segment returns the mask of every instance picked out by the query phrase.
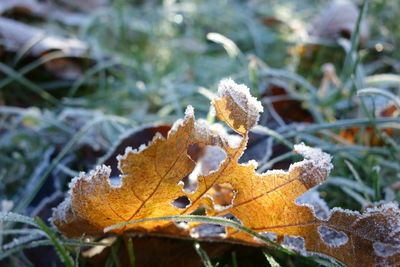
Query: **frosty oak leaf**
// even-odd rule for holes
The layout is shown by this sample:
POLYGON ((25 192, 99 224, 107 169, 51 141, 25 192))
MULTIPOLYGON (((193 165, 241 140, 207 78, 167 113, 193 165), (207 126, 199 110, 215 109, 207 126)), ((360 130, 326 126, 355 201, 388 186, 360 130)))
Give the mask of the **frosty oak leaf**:
MULTIPOLYGON (((92 236, 103 235, 103 228, 120 223, 149 218, 176 215, 189 215, 201 207, 205 207, 208 215, 222 216, 226 215, 233 216, 249 229, 270 236, 276 236, 277 242, 282 242, 306 253, 314 253, 331 257, 349 266, 395 266, 400 260, 400 212, 397 205, 392 203, 381 204, 362 213, 334 208, 324 217, 319 216, 312 205, 296 200, 310 189, 326 180, 332 167, 330 156, 317 148, 311 148, 301 144, 295 146, 294 150, 304 156, 304 160, 291 165, 288 171, 274 170, 261 174, 254 172, 257 165, 255 161, 239 165, 238 160, 246 148, 249 130, 257 123, 262 107, 260 103, 250 95, 249 90, 245 85, 238 85, 232 80, 222 80, 219 86, 219 96, 213 102, 218 118, 228 124, 239 136, 228 135, 221 127, 212 127, 202 120, 195 120, 193 108, 189 106, 185 113, 185 117, 175 123, 166 138, 158 135, 147 145, 142 145, 137 151, 127 147, 124 155, 118 157, 122 180, 116 185, 110 183, 110 168, 103 165, 86 175, 82 174, 72 180, 68 197, 54 211, 53 222, 64 235, 69 237, 92 236), (183 180, 196 170, 196 163, 188 153, 189 148, 194 144, 211 149, 212 153, 204 153, 202 171, 197 171, 197 180, 192 190, 184 190, 183 180), (178 206, 172 204, 181 199, 187 199, 186 204, 178 206)), ((173 222, 161 221, 146 221, 112 230, 117 233, 136 234, 155 234, 177 237, 191 237, 198 224, 183 228, 173 222)), ((246 233, 226 228, 226 235, 211 238, 259 246, 266 245, 246 233)))

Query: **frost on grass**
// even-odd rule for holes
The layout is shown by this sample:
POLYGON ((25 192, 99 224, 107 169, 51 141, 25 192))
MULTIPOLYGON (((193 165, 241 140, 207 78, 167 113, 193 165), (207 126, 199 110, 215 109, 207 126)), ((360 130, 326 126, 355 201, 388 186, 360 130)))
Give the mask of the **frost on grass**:
POLYGON ((11 212, 5 212, 1 211, 0 214, 0 223, 5 222, 18 222, 31 225, 36 226, 36 224, 32 218, 18 214, 11 212))
POLYGON ((249 234, 225 227, 222 236, 217 234, 223 229, 188 223, 186 228, 168 221, 142 221, 121 226, 117 224, 164 216, 189 215, 204 209, 208 216, 232 216, 244 226, 258 233, 267 233, 276 237, 276 241, 306 252, 320 254, 333 258, 349 266, 393 265, 400 260, 398 249, 400 245, 400 212, 396 204, 380 204, 361 213, 335 208, 329 211, 317 196, 300 197, 326 180, 332 168, 331 157, 317 148, 310 148, 301 143, 293 149, 304 156, 304 160, 291 165, 288 171, 275 170, 260 174, 255 172, 256 164, 250 162, 242 164, 238 162, 247 145, 249 129, 257 122, 261 106, 249 93, 248 88, 228 80, 220 84, 220 97, 213 101, 218 117, 239 134, 234 143, 226 130, 216 129, 204 122, 195 120, 193 108, 188 108, 183 119, 176 122, 168 134, 167 138, 157 137, 147 145, 135 150, 127 149, 124 156, 118 157, 122 183, 114 185, 109 181, 110 171, 108 167, 103 166, 88 174, 73 179, 68 198, 54 211, 53 222, 62 233, 68 237, 93 236, 102 235, 104 229, 117 233, 151 234, 187 238, 209 238, 260 246, 267 245, 249 234), (193 144, 206 149, 206 159, 199 160, 191 157, 188 151, 193 144), (187 191, 182 185, 183 180, 195 172, 197 181, 194 187, 187 191))

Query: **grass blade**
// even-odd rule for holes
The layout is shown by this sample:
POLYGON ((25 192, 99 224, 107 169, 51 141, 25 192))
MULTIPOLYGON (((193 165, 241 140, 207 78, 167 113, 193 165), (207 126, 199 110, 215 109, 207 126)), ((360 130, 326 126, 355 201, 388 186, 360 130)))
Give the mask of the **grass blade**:
POLYGON ((129 262, 131 267, 135 267, 136 265, 136 260, 134 250, 132 238, 128 238, 127 244, 127 248, 129 257, 129 262))
POLYGON ((266 249, 262 249, 262 251, 267 260, 271 267, 281 267, 279 263, 272 257, 266 249))
POLYGON ((36 93, 43 98, 43 99, 48 101, 53 104, 57 104, 58 100, 54 97, 29 80, 24 77, 20 74, 11 68, 4 64, 0 62, 0 71, 9 76, 13 77, 13 79, 17 81, 28 89, 36 93))
POLYGON ((358 91, 357 94, 358 96, 369 95, 380 95, 388 98, 394 102, 398 109, 400 109, 400 98, 395 95, 392 93, 381 89, 375 88, 366 88, 358 91))
POLYGON ((28 224, 33 226, 38 227, 37 223, 32 219, 32 218, 15 213, 11 212, 0 212, 0 221, 12 222, 28 224))
POLYGON ((357 64, 358 60, 358 56, 356 53, 356 51, 358 47, 360 39, 360 35, 361 23, 366 15, 367 11, 368 4, 368 0, 364 0, 356 22, 355 28, 353 33, 351 37, 351 45, 349 50, 345 57, 341 79, 342 81, 346 81, 350 76, 356 69, 357 64))
POLYGON ((40 228, 47 234, 51 242, 51 243, 59 256, 61 261, 68 267, 74 267, 74 261, 71 257, 66 249, 63 245, 61 241, 53 231, 38 217, 37 218, 36 216, 35 221, 40 228))
POLYGON ((108 232, 114 229, 120 228, 125 226, 142 222, 151 221, 163 221, 186 222, 195 222, 211 224, 229 227, 231 227, 235 229, 249 234, 255 238, 262 241, 266 244, 275 248, 289 255, 295 255, 300 257, 308 261, 314 262, 313 258, 303 256, 296 253, 290 250, 262 235, 240 224, 229 219, 219 217, 215 217, 199 215, 178 215, 176 216, 168 216, 153 218, 144 219, 127 222, 117 224, 104 228, 104 233, 108 232))
POLYGON ((0 260, 2 260, 12 255, 25 249, 38 247, 39 246, 50 246, 53 244, 48 240, 37 240, 39 241, 34 241, 29 243, 23 244, 20 245, 8 250, 0 251, 0 260))
POLYGON ((195 242, 194 247, 197 253, 202 260, 204 266, 207 267, 213 267, 213 266, 206 252, 203 250, 198 242, 195 242))

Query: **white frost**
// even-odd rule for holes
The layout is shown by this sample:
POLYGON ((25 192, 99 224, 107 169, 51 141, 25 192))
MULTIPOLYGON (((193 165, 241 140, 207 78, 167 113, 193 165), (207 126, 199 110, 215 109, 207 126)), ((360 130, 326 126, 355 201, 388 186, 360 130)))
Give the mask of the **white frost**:
POLYGON ((253 109, 250 111, 255 111, 257 115, 263 111, 263 107, 261 103, 254 97, 250 93, 250 89, 246 85, 242 84, 237 84, 230 78, 227 79, 224 79, 220 81, 218 88, 218 94, 223 97, 226 96, 231 96, 235 101, 238 105, 244 109, 250 107, 253 109))
POLYGON ((302 143, 294 145, 294 150, 305 158, 311 161, 313 164, 315 166, 322 169, 326 169, 329 173, 333 167, 331 163, 331 161, 332 157, 328 154, 323 152, 320 148, 314 148, 306 146, 304 143, 302 143))
POLYGON ((96 166, 95 170, 92 170, 87 174, 83 172, 80 172, 79 176, 73 178, 69 184, 70 191, 71 190, 75 187, 75 186, 78 180, 84 179, 86 180, 90 180, 94 179, 98 177, 109 177, 111 172, 111 168, 109 166, 103 165, 99 165, 101 166, 96 166))
MULTIPOLYGON (((220 138, 225 142, 227 142, 228 146, 232 148, 237 148, 241 145, 242 137, 238 135, 228 133, 226 128, 219 123, 217 123, 209 124, 207 121, 200 119, 195 122, 195 126, 197 134, 212 135, 213 135, 220 138)), ((205 140, 208 138, 204 138, 205 140)))
POLYGON ((51 209, 53 210, 53 215, 51 219, 51 223, 53 224, 53 221, 57 219, 66 223, 68 223, 67 216, 68 211, 71 210, 71 197, 69 194, 71 193, 68 193, 67 197, 55 208, 51 209))
POLYGON ((172 126, 168 134, 168 136, 169 136, 174 133, 186 122, 192 118, 194 119, 194 108, 190 105, 188 105, 185 111, 185 114, 184 119, 178 119, 172 126))

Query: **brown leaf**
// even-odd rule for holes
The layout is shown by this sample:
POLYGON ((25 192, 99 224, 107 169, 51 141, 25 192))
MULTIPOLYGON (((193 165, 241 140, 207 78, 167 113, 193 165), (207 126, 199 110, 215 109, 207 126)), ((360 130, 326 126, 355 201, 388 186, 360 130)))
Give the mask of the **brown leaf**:
POLYGON ((73 38, 66 38, 54 36, 50 36, 40 29, 8 18, 0 17, 0 41, 6 50, 16 52, 24 49, 26 46, 31 45, 29 53, 34 56, 39 56, 47 52, 54 51, 59 51, 63 53, 67 56, 83 56, 87 52, 87 48, 85 44, 78 40, 73 38))
MULTIPOLYGON (((382 138, 382 134, 389 136, 393 136, 396 131, 392 128, 383 128, 379 129, 379 133, 377 133, 375 127, 371 126, 366 126, 365 129, 362 129, 358 126, 354 126, 349 128, 343 129, 339 132, 339 136, 347 141, 352 144, 357 143, 358 139, 364 144, 368 146, 382 146, 385 142, 382 138)), ((377 115, 380 117, 394 117, 398 116, 399 112, 400 112, 394 104, 390 104, 382 109, 377 115)))
POLYGON ((258 121, 259 117, 259 113, 263 111, 263 108, 260 102, 250 95, 249 88, 242 84, 238 86, 232 79, 222 80, 219 86, 219 91, 220 97, 215 99, 213 102, 215 108, 219 119, 224 121, 234 130, 240 134, 246 134, 258 121))
MULTIPOLYGON (((262 94, 264 102, 269 101, 271 102, 271 105, 276 113, 282 118, 282 120, 289 123, 294 122, 313 122, 313 118, 309 111, 305 109, 300 101, 296 100, 290 96, 288 90, 284 84, 279 82, 271 82, 271 83, 267 90, 262 94), (272 101, 270 100, 276 98, 276 100, 272 101)), ((267 117, 271 114, 264 114, 264 121, 268 121, 263 124, 268 124, 270 119, 267 117)))
MULTIPOLYGON (((119 157, 119 168, 122 174, 121 182, 109 181, 110 168, 101 165, 87 175, 82 174, 78 177, 74 178, 70 185, 70 195, 53 213, 53 222, 64 235, 71 237, 79 237, 85 232, 87 236, 102 235, 104 227, 119 223, 148 218, 172 215, 189 214, 205 206, 209 215, 229 216, 238 220, 245 226, 255 231, 277 237, 277 241, 299 250, 326 255, 350 266, 395 265, 400 259, 400 212, 396 204, 383 204, 378 207, 368 209, 362 214, 337 208, 333 209, 327 218, 316 215, 311 205, 297 202, 297 198, 326 179, 332 167, 330 156, 315 148, 310 148, 302 144, 295 146, 295 151, 304 156, 305 160, 291 165, 288 171, 275 170, 260 174, 255 173, 256 164, 253 160, 245 164, 239 164, 238 160, 246 147, 249 129, 257 122, 261 104, 250 96, 248 88, 243 85, 236 85, 232 80, 226 80, 220 83, 219 96, 214 102, 218 117, 232 127, 237 132, 241 134, 241 138, 229 136, 221 130, 211 127, 204 122, 195 120, 192 107, 188 107, 183 120, 178 120, 169 132, 167 138, 157 135, 148 146, 144 145, 135 150, 127 148, 124 155, 119 157), (224 153, 225 157, 216 156, 214 164, 219 168, 211 167, 204 171, 197 167, 187 151, 195 144, 218 149, 209 155, 215 156, 224 153), (197 186, 189 192, 183 190, 182 180, 197 170, 197 186)), ((162 221, 147 221, 112 230, 117 233, 126 233, 174 236, 187 238, 199 228, 198 224, 181 227, 174 223, 162 221)), ((218 239, 260 246, 266 245, 247 234, 231 229, 226 229, 226 239, 218 235, 203 237, 207 239, 218 239)), ((207 151, 203 153, 206 159, 214 158, 207 156, 207 151)), ((198 164, 204 160, 199 159, 198 164)))
MULTIPOLYGON (((67 79, 71 80, 79 78, 82 74, 82 62, 78 59, 84 57, 87 51, 86 45, 77 39, 47 35, 43 30, 11 19, 0 17, 0 42, 4 47, 6 51, 15 52, 19 52, 25 50, 29 47, 27 53, 31 56, 36 57, 40 57, 50 52, 58 51, 62 55, 66 57, 45 61, 44 65, 46 69, 55 75, 63 79, 67 79)), ((3 6, 0 3, 0 13, 3 6)))

